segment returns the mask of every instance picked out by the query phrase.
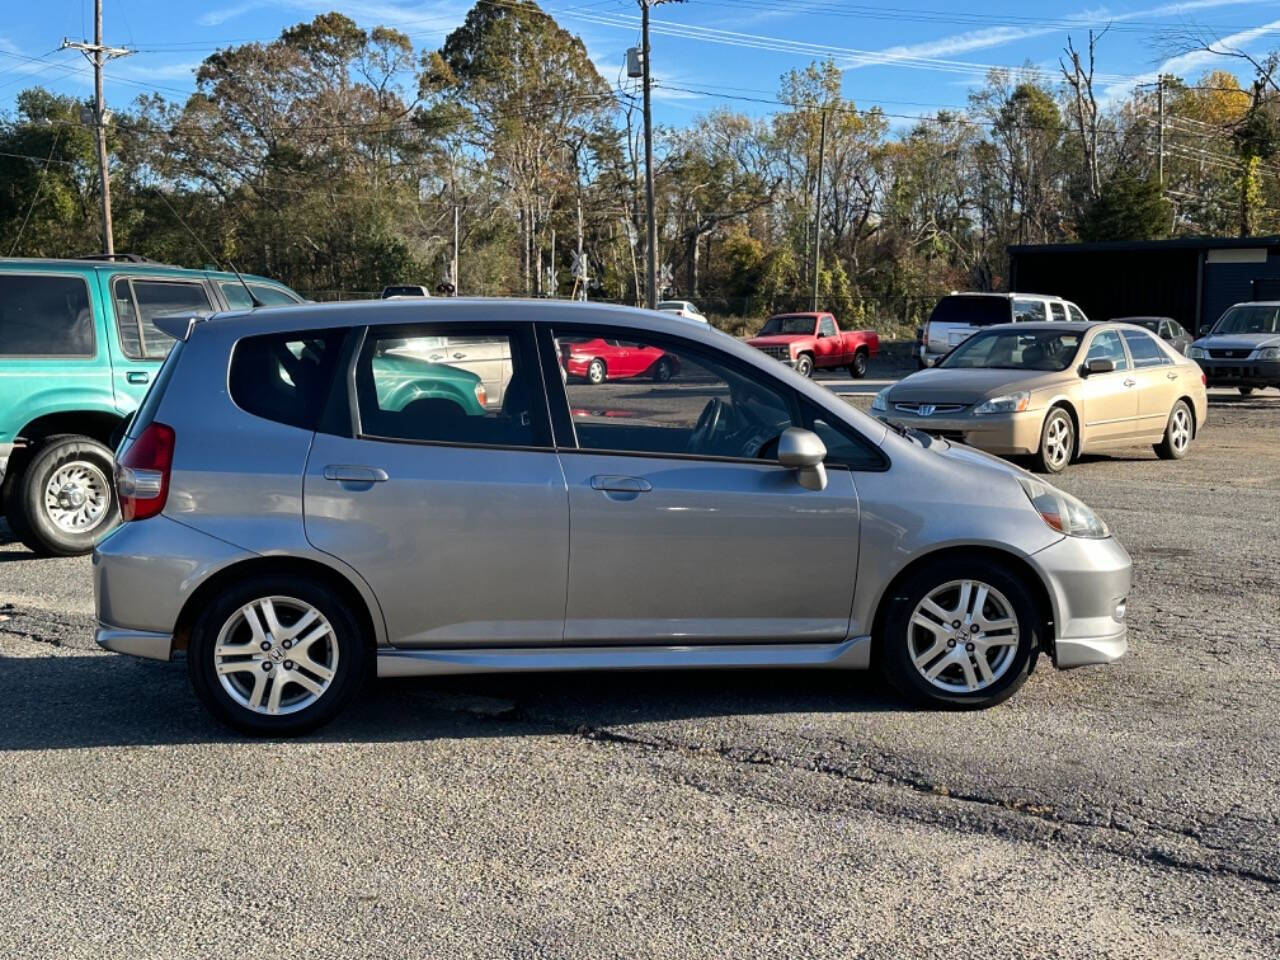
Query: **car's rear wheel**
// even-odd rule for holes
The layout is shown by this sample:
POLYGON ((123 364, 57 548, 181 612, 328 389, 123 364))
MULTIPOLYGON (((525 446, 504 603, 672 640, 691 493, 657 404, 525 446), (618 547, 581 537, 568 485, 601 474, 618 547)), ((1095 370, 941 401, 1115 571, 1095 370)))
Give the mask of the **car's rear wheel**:
POLYGON ((668 382, 672 379, 673 373, 673 366, 671 361, 668 357, 663 357, 655 364, 652 376, 655 382, 663 383, 668 382))
POLYGON ((603 360, 596 358, 591 360, 587 369, 586 378, 592 385, 599 385, 604 383, 607 375, 606 366, 603 360))
POLYGON ((1242 386, 1237 388, 1241 396, 1248 396, 1253 393, 1255 388, 1251 386, 1242 386))
POLYGON ((301 576, 248 578, 228 588, 198 615, 190 636, 187 659, 189 677, 196 694, 219 720, 247 734, 262 736, 290 736, 308 732, 331 720, 354 696, 364 680, 370 657, 352 610, 331 588, 301 576))
POLYGON ((864 349, 857 349, 849 366, 849 372, 854 379, 861 379, 866 376, 868 368, 868 352, 864 349))
POLYGON ((115 525, 118 519, 118 504, 112 479, 114 467, 112 452, 96 440, 77 435, 57 435, 48 438, 39 446, 19 476, 15 478, 7 496, 6 514, 11 530, 26 545, 38 554, 49 556, 69 556, 88 553, 100 536, 115 525))
POLYGON ((806 378, 811 377, 813 372, 814 364, 812 356, 808 354, 802 354, 796 359, 795 369, 797 373, 806 378))
POLYGON ((1193 419, 1189 408, 1185 401, 1179 400, 1173 407, 1168 420, 1163 440, 1154 446, 1154 450, 1161 459, 1171 460, 1184 458, 1188 454, 1194 431, 1193 419))
POLYGON ((1059 473, 1071 462, 1075 448, 1075 432, 1074 423, 1069 413, 1061 407, 1055 407, 1047 415, 1043 425, 1040 446, 1034 458, 1033 465, 1038 472, 1051 473, 1059 473))
POLYGON ((906 696, 923 704, 956 708, 981 708, 996 705, 1014 694, 1030 673, 1039 644, 1039 622, 1035 600, 1021 578, 995 561, 984 558, 972 559, 944 558, 919 568, 897 587, 883 622, 883 634, 875 639, 878 665, 889 682, 906 696))

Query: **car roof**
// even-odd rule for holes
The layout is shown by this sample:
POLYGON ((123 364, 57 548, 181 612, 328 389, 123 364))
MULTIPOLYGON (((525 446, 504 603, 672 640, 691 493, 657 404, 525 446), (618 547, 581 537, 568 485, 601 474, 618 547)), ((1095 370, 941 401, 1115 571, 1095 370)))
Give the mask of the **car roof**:
POLYGON ((1109 322, 1120 323, 1127 323, 1153 321, 1174 320, 1170 317, 1161 315, 1132 315, 1134 316, 1115 317, 1111 318, 1109 322))
MULTIPOLYGON (((73 272, 87 274, 94 272, 120 273, 124 274, 211 278, 220 281, 238 282, 237 274, 215 269, 191 268, 151 261, 81 259, 77 258, 0 258, 0 273, 31 271, 63 273, 73 272)), ((247 281, 261 282, 284 286, 279 280, 243 272, 242 277, 247 281)))
POLYGON ((1097 329, 1131 327, 1135 329, 1145 329, 1133 324, 1114 321, 1035 321, 997 324, 980 328, 979 333, 995 330, 1006 330, 1024 333, 1041 331, 1050 332, 1072 332, 1081 333, 1097 329))
POLYGON ((1056 301, 1068 302, 1064 298, 1054 295, 1022 291, 1015 292, 979 291, 953 291, 942 298, 951 297, 997 297, 1007 299, 1011 299, 1019 297, 1033 297, 1056 301))

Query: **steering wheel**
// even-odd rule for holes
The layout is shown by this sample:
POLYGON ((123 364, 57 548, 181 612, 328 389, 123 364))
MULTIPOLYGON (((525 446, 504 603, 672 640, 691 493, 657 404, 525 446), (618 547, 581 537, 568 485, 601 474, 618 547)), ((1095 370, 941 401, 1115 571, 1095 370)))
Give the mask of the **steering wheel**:
POLYGON ((688 442, 686 453, 698 453, 703 452, 702 448, 714 437, 724 415, 725 405, 719 397, 710 399, 699 416, 688 442))

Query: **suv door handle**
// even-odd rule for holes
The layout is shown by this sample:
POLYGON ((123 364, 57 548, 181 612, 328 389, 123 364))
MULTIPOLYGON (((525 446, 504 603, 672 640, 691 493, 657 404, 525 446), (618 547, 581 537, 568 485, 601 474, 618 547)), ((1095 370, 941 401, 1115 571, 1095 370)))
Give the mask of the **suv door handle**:
POLYGON ((1136 385, 1136 380, 1130 378, 1123 380, 1123 384, 1127 387, 1132 387, 1136 385))
POLYGON ((381 468, 351 465, 328 465, 324 468, 323 475, 326 480, 342 482, 366 483, 383 482, 389 479, 387 472, 381 468))
POLYGON ((149 374, 144 371, 131 371, 126 374, 126 382, 133 384, 146 384, 149 380, 149 374))
POLYGON ((606 492, 633 493, 642 493, 652 491, 651 483, 641 478, 611 475, 598 475, 591 478, 591 485, 593 489, 606 492))

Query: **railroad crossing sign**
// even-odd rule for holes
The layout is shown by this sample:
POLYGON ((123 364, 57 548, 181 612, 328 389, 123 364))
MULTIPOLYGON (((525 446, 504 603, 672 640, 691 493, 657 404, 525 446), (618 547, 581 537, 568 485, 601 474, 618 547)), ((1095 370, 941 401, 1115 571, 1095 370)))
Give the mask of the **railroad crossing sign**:
POLYGON ((660 293, 669 290, 673 285, 673 272, 670 264, 663 264, 659 271, 658 282, 658 289, 660 293))
POLYGON ((553 265, 548 265, 545 269, 545 286, 546 290, 553 294, 557 291, 559 283, 558 272, 553 265))

